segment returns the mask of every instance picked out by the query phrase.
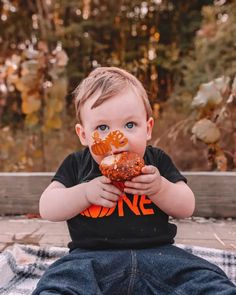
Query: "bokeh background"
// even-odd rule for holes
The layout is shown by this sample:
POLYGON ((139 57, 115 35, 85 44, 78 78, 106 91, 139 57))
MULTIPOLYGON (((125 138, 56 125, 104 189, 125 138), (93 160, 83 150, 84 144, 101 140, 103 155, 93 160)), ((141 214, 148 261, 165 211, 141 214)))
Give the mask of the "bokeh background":
POLYGON ((179 168, 186 171, 236 170, 236 1, 216 0, 183 1, 159 0, 140 1, 116 0, 85 0, 81 1, 49 0, 0 0, 0 171, 8 172, 17 171, 54 171, 67 154, 82 148, 74 132, 75 116, 72 92, 81 80, 93 69, 99 66, 117 66, 127 69, 142 81, 148 93, 156 123, 151 143, 162 148, 171 155, 179 168))

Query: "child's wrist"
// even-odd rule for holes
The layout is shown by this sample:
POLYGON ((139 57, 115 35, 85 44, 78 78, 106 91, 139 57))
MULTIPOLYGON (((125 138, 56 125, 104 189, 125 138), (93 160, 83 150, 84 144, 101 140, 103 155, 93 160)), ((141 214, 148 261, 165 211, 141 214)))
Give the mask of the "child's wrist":
POLYGON ((160 176, 160 183, 159 187, 158 194, 160 194, 165 190, 167 186, 167 182, 165 178, 162 176, 160 176))
POLYGON ((87 204, 86 204, 87 206, 85 207, 88 207, 92 205, 93 204, 89 201, 88 194, 88 190, 89 184, 90 183, 86 182, 82 184, 81 185, 84 193, 83 196, 84 194, 84 199, 87 204))
POLYGON ((153 198, 157 197, 159 198, 163 193, 166 190, 167 186, 167 180, 162 176, 160 176, 160 178, 157 191, 156 192, 152 197, 155 197, 153 198))

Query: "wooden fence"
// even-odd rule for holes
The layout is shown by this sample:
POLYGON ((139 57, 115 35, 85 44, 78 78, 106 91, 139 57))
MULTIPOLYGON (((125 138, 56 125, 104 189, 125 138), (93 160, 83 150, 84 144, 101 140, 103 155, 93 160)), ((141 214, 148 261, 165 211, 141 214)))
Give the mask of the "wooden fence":
MULTIPOLYGON (((236 217, 236 172, 182 172, 187 177, 189 185, 195 194, 196 200, 196 209, 194 213, 195 216, 214 217, 236 217)), ((40 196, 49 183, 54 173, 0 173, 0 215, 11 215, 31 213, 38 213, 38 204, 40 196)))

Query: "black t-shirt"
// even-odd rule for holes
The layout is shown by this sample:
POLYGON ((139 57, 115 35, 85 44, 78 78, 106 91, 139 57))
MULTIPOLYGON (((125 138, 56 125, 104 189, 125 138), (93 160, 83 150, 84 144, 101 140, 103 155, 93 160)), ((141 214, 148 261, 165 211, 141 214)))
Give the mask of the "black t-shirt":
MULTIPOLYGON (((115 208, 107 208, 93 205, 76 216, 67 221, 70 234, 72 240, 68 245, 71 250, 75 248, 100 249, 115 249, 142 248, 153 247, 159 245, 173 243, 176 232, 176 226, 168 222, 169 216, 160 209, 145 195, 139 196, 138 195, 124 194, 120 199, 115 208)), ((101 175, 98 164, 93 159, 88 148, 84 150, 70 154, 63 162, 56 173, 53 179, 61 183, 68 188, 84 182, 87 182, 101 175)), ((144 160, 146 165, 152 165, 157 167, 161 175, 173 183, 180 181, 186 181, 185 177, 181 175, 173 163, 169 156, 160 149, 149 146, 145 150, 144 160)))

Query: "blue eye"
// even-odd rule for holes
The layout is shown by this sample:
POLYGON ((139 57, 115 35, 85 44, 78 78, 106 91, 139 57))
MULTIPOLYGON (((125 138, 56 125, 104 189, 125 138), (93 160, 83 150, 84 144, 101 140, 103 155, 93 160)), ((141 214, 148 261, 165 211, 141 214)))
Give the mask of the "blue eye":
POLYGON ((127 124, 126 122, 126 127, 129 129, 131 129, 135 127, 137 125, 133 122, 128 122, 127 124))
POLYGON ((100 131, 105 131, 109 130, 109 127, 107 125, 103 124, 98 126, 97 127, 96 129, 100 131))

